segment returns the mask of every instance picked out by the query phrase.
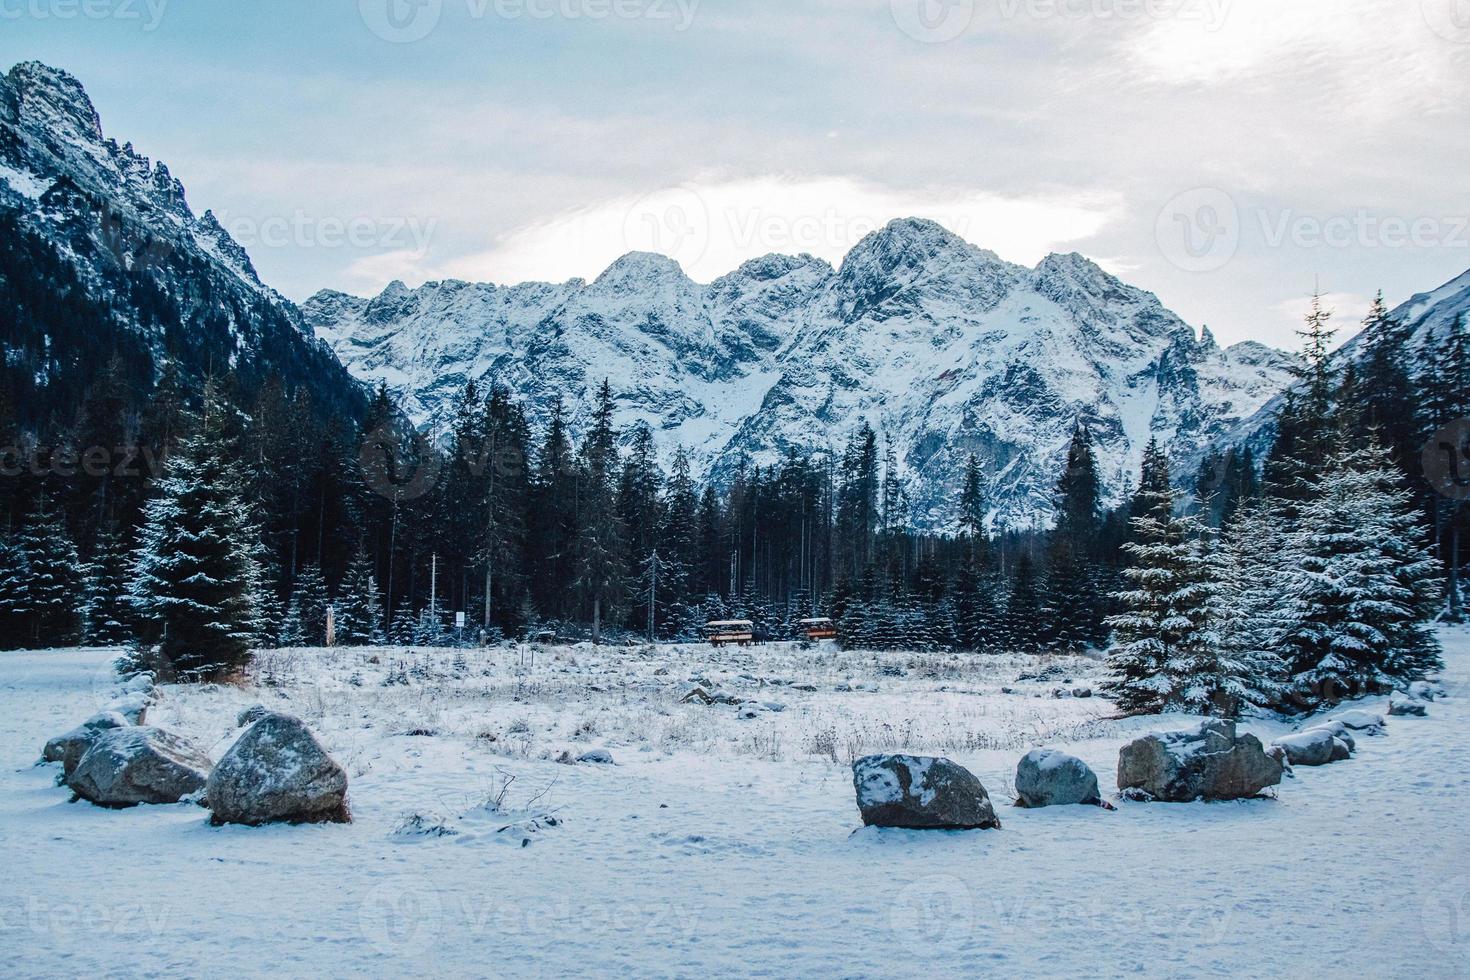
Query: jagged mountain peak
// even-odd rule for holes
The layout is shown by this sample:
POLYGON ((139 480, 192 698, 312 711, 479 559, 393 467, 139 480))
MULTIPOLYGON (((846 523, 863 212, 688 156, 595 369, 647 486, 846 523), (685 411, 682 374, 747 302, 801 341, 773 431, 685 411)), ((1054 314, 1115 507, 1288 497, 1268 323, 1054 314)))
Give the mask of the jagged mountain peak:
POLYGON ((89 140, 100 141, 103 137, 100 117, 80 81, 67 72, 36 61, 25 61, 17 64, 0 78, 6 92, 20 124, 29 128, 48 129, 58 135, 64 132, 89 140))
POLYGON ((934 221, 922 218, 902 218, 891 221, 883 228, 870 233, 849 251, 838 270, 839 277, 849 278, 877 271, 887 275, 918 274, 937 268, 947 270, 959 265, 981 269, 993 267, 1009 270, 1021 269, 1003 261, 992 251, 978 247, 934 221))
POLYGON ((682 283, 691 282, 681 266, 675 259, 659 253, 640 251, 632 251, 618 258, 592 282, 594 287, 621 287, 640 284, 652 280, 682 283))

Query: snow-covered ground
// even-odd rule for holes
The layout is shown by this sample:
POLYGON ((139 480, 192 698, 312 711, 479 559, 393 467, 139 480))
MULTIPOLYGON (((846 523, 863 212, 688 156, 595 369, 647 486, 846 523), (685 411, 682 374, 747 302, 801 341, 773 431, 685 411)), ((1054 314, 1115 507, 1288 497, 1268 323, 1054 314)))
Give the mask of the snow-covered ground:
MULTIPOLYGON (((349 771, 352 825, 214 829, 192 804, 112 812, 70 801, 52 766, 35 766, 42 744, 109 701, 116 683, 104 651, 0 653, 0 834, 6 885, 0 892, 0 972, 4 975, 589 975, 1083 975, 1470 976, 1470 633, 1446 633, 1449 699, 1432 704, 1427 718, 1392 718, 1386 736, 1360 739, 1356 759, 1288 778, 1275 800, 1187 805, 1121 803, 1117 813, 1085 806, 1025 811, 1008 807, 1015 764, 1030 747, 1059 746, 1089 762, 1110 792, 1119 745, 1141 729, 1185 727, 1191 718, 1113 720, 1106 701, 1052 696, 1098 682, 1093 662, 845 654, 829 648, 593 650, 400 651, 293 651, 261 655, 251 685, 163 689, 150 721, 192 737, 218 757, 234 737, 236 712, 258 702, 305 718, 349 771), (890 749, 947 755, 976 772, 998 805, 1004 830, 955 833, 861 830, 848 765, 853 755, 890 749), (782 706, 742 719, 734 706, 679 703, 694 678, 707 689, 782 706), (616 765, 555 761, 606 748, 616 765), (1018 682, 1050 666, 1056 676, 1018 682)), ((1246 727, 1269 739, 1291 726, 1259 721, 1246 727)))

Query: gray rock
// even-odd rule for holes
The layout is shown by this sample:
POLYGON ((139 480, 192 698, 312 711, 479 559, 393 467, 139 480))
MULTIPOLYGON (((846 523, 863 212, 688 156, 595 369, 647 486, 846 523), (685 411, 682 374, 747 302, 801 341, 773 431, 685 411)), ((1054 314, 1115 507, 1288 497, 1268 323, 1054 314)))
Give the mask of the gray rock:
POLYGON ((1407 692, 1409 697, 1431 702, 1442 696, 1444 692, 1441 684, 1426 681, 1415 681, 1409 685, 1407 692))
POLYGON ((332 759, 305 724, 294 717, 270 712, 249 726, 226 752, 209 777, 206 793, 214 824, 232 823, 257 825, 274 822, 350 822, 346 803, 347 777, 342 767, 332 759))
POLYGON ((576 761, 580 763, 607 765, 614 765, 614 759, 611 753, 605 749, 595 749, 584 753, 577 757, 576 761))
POLYGON ((1405 717, 1409 716, 1422 717, 1427 716, 1427 702, 1414 698, 1403 696, 1395 696, 1389 700, 1388 715, 1395 717, 1405 717))
POLYGON ((1094 773, 1083 761, 1073 756, 1053 750, 1036 750, 1027 754, 1018 764, 1016 776, 1017 805, 1029 808, 1037 808, 1055 805, 1098 804, 1101 800, 1098 782, 1094 773))
POLYGON ((210 756, 180 736, 154 727, 130 726, 105 731, 84 754, 67 780, 68 786, 80 797, 101 806, 121 808, 142 804, 173 804, 204 789, 211 765, 210 756))
POLYGON ((1351 758, 1351 750, 1348 744, 1326 728, 1316 728, 1276 738, 1271 746, 1281 750, 1286 762, 1293 766, 1315 767, 1351 758))
POLYGON ((1139 789, 1158 801, 1179 802, 1249 798, 1280 782, 1284 771, 1280 760, 1269 757, 1257 737, 1249 734, 1237 736, 1235 722, 1213 719, 1186 731, 1149 734, 1124 746, 1120 752, 1117 778, 1119 790, 1139 789))
POLYGON ((237 727, 244 727, 252 724, 271 713, 264 705, 256 704, 242 710, 237 716, 237 727))
POLYGON ((1091 688, 1084 687, 1074 688, 1072 692, 1073 698, 1086 699, 1093 697, 1093 692, 1091 688))
POLYGON ((972 773, 947 759, 898 755, 874 755, 857 760, 853 765, 857 801, 865 825, 917 829, 997 829, 1001 826, 985 788, 972 773))
POLYGON ((130 692, 119 697, 109 704, 105 710, 119 713, 132 725, 141 725, 145 723, 146 714, 152 700, 151 695, 147 692, 130 692))
POLYGON ((130 727, 126 717, 115 711, 105 711, 94 715, 77 727, 47 742, 43 750, 43 759, 48 762, 62 762, 64 775, 69 776, 85 753, 105 731, 130 727))
POLYGON ((1340 722, 1331 720, 1311 725, 1303 731, 1325 730, 1329 732, 1345 744, 1350 751, 1356 752, 1356 741, 1350 729, 1340 722))

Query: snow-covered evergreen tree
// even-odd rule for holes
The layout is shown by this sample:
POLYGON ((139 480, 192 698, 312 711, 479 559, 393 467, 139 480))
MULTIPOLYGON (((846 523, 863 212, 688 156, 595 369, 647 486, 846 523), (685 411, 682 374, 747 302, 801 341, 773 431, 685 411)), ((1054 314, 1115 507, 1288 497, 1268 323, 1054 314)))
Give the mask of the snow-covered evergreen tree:
POLYGON ((1133 539, 1124 547, 1132 562, 1122 575, 1132 587, 1117 594, 1124 611, 1107 620, 1115 635, 1107 658, 1111 674, 1104 691, 1130 714, 1153 713, 1168 709, 1201 710, 1211 703, 1209 683, 1197 677, 1217 662, 1217 644, 1210 628, 1209 607, 1214 590, 1201 542, 1206 528, 1195 515, 1175 515, 1173 491, 1162 492, 1152 489, 1153 508, 1132 522, 1133 539))
POLYGON ((1208 633, 1190 668, 1181 702, 1186 708, 1222 717, 1236 718, 1246 706, 1271 707, 1279 702, 1286 665, 1274 651, 1290 620, 1285 615, 1278 564, 1283 547, 1284 532, 1278 511, 1262 501, 1248 501, 1234 513, 1204 557, 1212 588, 1207 599, 1208 633))
POLYGON ((287 606, 285 624, 282 628, 281 646, 323 646, 326 641, 327 607, 330 599, 325 581, 319 569, 313 565, 306 565, 298 571, 287 606), (295 641, 288 644, 287 639, 295 641))
POLYGON ((401 646, 413 645, 416 641, 417 620, 411 610, 406 606, 401 608, 393 616, 389 630, 389 638, 393 644, 401 646))
POLYGON ((81 615, 86 599, 83 569, 77 551, 66 530, 61 515, 51 509, 49 501, 42 498, 20 532, 19 545, 25 553, 28 569, 24 592, 31 633, 30 640, 33 646, 64 646, 76 643, 80 638, 81 615))
POLYGON ((86 566, 86 596, 83 607, 84 641, 90 646, 113 646, 127 643, 133 636, 130 620, 132 611, 128 596, 132 564, 131 552, 115 524, 108 523, 101 528, 95 540, 93 553, 86 566))
POLYGON ((29 579, 29 567, 24 550, 12 542, 0 540, 0 649, 10 649, 24 646, 29 643, 29 606, 27 602, 27 583, 29 579))
POLYGON ((339 645, 351 646, 380 645, 385 642, 383 618, 376 580, 370 563, 360 550, 348 568, 342 582, 336 607, 336 638, 339 645))
POLYGON ((1425 548, 1412 511, 1412 498, 1401 486, 1401 478, 1381 446, 1371 441, 1333 454, 1317 485, 1317 496, 1300 505, 1289 548, 1295 565, 1288 571, 1293 624, 1282 640, 1290 671, 1292 700, 1303 708, 1386 688, 1417 678, 1439 665, 1438 646, 1426 624, 1438 600, 1438 567, 1425 548))
POLYGON ((196 431, 181 441, 145 510, 145 521, 133 567, 130 600, 138 616, 159 631, 164 653, 184 677, 216 676, 243 664, 260 628, 257 608, 261 573, 255 559, 259 534, 250 521, 226 432, 225 407, 212 391, 207 392, 205 411, 196 431))

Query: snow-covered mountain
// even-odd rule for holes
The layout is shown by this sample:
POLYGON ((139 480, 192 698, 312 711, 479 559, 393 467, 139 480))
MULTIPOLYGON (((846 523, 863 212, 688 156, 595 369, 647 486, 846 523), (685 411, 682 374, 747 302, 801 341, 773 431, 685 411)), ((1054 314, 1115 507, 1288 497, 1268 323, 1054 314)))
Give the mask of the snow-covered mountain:
POLYGON ((260 281, 247 254, 210 213, 193 214, 183 188, 166 167, 105 136, 97 113, 81 84, 68 73, 28 61, 0 76, 0 281, 9 313, 0 328, 5 365, 33 418, 52 410, 75 411, 74 396, 110 357, 120 358, 130 380, 145 385, 166 356, 178 366, 186 383, 230 370, 244 395, 270 379, 309 388, 322 411, 358 411, 365 400, 360 387, 303 324, 298 309, 260 281))
MULTIPOLYGON (((1409 368, 1411 376, 1417 373, 1426 362, 1421 352, 1433 347, 1463 316, 1470 325, 1470 269, 1438 288, 1415 295, 1389 312, 1389 317, 1408 329, 1398 359, 1409 368)), ((1243 419, 1215 440, 1214 447, 1247 445, 1254 451, 1258 460, 1262 459, 1275 438, 1277 417, 1284 403, 1284 391, 1266 401, 1257 412, 1243 419)), ((1332 354, 1338 367, 1361 360, 1369 351, 1369 337, 1360 331, 1332 354)), ((1200 454, 1195 454, 1187 458, 1191 464, 1198 462, 1200 454)))
POLYGON ((744 452, 760 463, 774 463, 788 447, 839 449, 864 419, 893 441, 921 527, 947 527, 966 455, 975 451, 991 477, 997 523, 1016 526, 1049 519, 1052 490, 1073 424, 1083 419, 1096 439, 1108 494, 1118 500, 1151 435, 1180 452, 1194 451, 1254 414, 1287 383, 1292 357, 1251 342, 1222 349, 1165 309, 1153 295, 1123 283, 1080 255, 1050 255, 1033 270, 1006 262, 928 221, 905 218, 863 239, 836 270, 818 258, 772 255, 751 261, 710 285, 696 284, 669 258, 639 252, 623 257, 593 282, 500 286, 438 281, 412 291, 397 282, 371 301, 325 291, 302 305, 307 320, 359 379, 389 384, 425 426, 442 422, 466 379, 498 379, 524 395, 539 417, 558 394, 580 410, 605 376, 619 396, 619 422, 648 421, 665 447, 688 446, 703 471, 721 477, 744 452))

